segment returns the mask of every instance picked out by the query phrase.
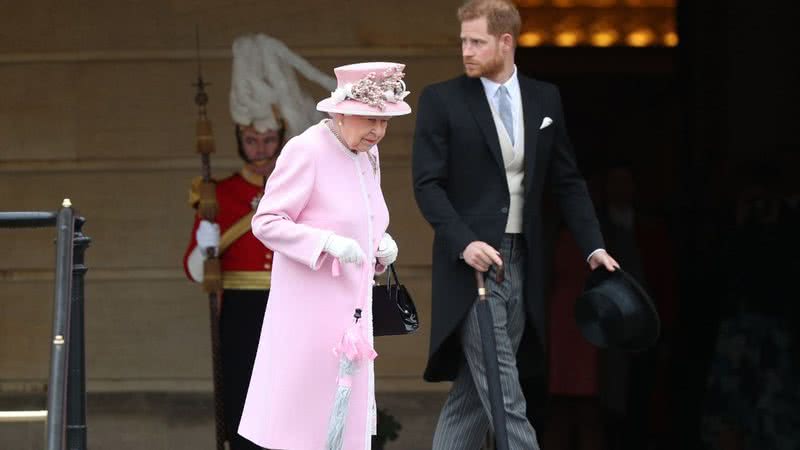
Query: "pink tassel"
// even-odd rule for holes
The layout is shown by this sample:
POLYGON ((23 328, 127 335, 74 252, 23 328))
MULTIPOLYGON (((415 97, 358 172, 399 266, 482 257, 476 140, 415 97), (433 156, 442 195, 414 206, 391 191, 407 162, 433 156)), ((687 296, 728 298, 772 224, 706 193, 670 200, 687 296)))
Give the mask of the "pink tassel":
POLYGON ((363 334, 363 328, 356 323, 348 327, 341 341, 334 349, 334 353, 338 356, 343 356, 352 361, 372 361, 377 357, 377 353, 363 334))

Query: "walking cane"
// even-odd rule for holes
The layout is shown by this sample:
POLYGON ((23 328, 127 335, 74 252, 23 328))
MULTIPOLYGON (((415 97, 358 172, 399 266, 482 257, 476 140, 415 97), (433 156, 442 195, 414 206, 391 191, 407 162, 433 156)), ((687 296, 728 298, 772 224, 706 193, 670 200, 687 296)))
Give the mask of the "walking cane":
MULTIPOLYGON (((478 300, 476 306, 477 316, 482 344, 488 389, 488 392, 495 438, 495 450, 508 450, 509 446, 506 425, 506 418, 503 395, 500 380, 499 368, 493 318, 487 298, 487 292, 483 273, 475 270, 478 292, 478 300)), ((496 268, 496 282, 501 283, 504 279, 504 270, 502 264, 496 268)))

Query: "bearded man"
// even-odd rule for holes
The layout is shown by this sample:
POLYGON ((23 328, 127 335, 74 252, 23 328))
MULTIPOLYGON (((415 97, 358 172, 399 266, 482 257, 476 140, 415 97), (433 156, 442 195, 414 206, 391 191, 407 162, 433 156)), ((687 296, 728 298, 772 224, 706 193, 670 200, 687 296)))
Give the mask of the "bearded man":
POLYGON ((434 229, 431 333, 428 364, 424 376, 427 381, 454 381, 439 419, 432 446, 434 450, 478 449, 490 424, 487 381, 477 317, 474 271, 489 272, 486 286, 490 293, 488 299, 493 318, 510 449, 539 449, 536 434, 526 414, 526 402, 520 380, 533 375, 542 379, 546 333, 544 298, 542 226, 543 192, 550 191, 591 270, 601 266, 612 272, 619 265, 606 251, 595 211, 574 156, 566 129, 558 87, 518 74, 513 58, 521 24, 519 12, 510 0, 470 0, 458 10, 465 75, 424 88, 419 100, 413 150, 413 173, 415 197, 422 214, 434 229), (505 270, 505 280, 496 284, 494 272, 501 264, 505 270))

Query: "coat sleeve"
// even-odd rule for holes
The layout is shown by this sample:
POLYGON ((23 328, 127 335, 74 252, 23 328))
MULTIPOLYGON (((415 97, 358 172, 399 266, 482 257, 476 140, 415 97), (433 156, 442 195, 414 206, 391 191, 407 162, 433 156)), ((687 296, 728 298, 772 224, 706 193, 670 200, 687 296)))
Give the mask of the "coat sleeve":
POLYGON ((419 102, 413 145, 412 168, 415 198, 423 216, 432 226, 437 236, 443 239, 449 249, 448 253, 451 258, 457 259, 469 243, 478 239, 474 232, 463 221, 451 203, 447 193, 448 175, 448 166, 450 147, 447 117, 443 102, 434 89, 429 86, 423 90, 419 102))
POLYGON ((263 197, 251 222, 253 234, 267 247, 315 270, 320 267, 326 256, 323 252, 325 242, 333 232, 312 227, 296 221, 308 203, 313 193, 316 175, 316 170, 313 152, 303 146, 303 141, 296 138, 285 146, 267 183, 263 197))
POLYGON ((595 210, 584 179, 579 171, 574 153, 567 131, 563 111, 560 94, 557 88, 553 86, 554 92, 554 103, 557 110, 553 123, 556 132, 549 169, 549 178, 552 191, 562 212, 564 219, 585 257, 595 250, 605 248, 595 210))
MULTIPOLYGON (((376 163, 377 167, 376 178, 377 184, 380 188, 381 184, 381 166, 379 154, 379 150, 376 145, 372 153, 375 158, 376 163)), ((377 262, 377 258, 374 267, 375 275, 379 275, 384 273, 386 271, 387 267, 377 262)), ((377 253, 377 247, 373 250, 377 253)))

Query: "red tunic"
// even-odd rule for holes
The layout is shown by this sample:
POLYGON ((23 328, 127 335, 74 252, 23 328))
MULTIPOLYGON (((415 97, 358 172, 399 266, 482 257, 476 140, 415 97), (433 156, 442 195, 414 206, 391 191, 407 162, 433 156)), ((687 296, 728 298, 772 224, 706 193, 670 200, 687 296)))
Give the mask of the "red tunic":
MULTIPOLYGON (((269 274, 265 277, 258 274, 271 272, 273 252, 267 248, 248 230, 228 247, 220 257, 224 288, 251 289, 268 289, 269 274), (247 280, 254 280, 253 275, 267 281, 267 285, 263 282, 253 283, 247 280)), ((216 194, 218 205, 218 211, 216 220, 220 227, 220 231, 223 236, 228 229, 242 218, 254 210, 263 192, 263 187, 250 183, 241 174, 237 173, 218 182, 216 186, 216 194)), ((200 217, 196 216, 191 235, 190 241, 184 256, 184 268, 188 278, 192 279, 188 272, 187 261, 189 256, 197 245, 195 234, 200 222, 200 217)))

